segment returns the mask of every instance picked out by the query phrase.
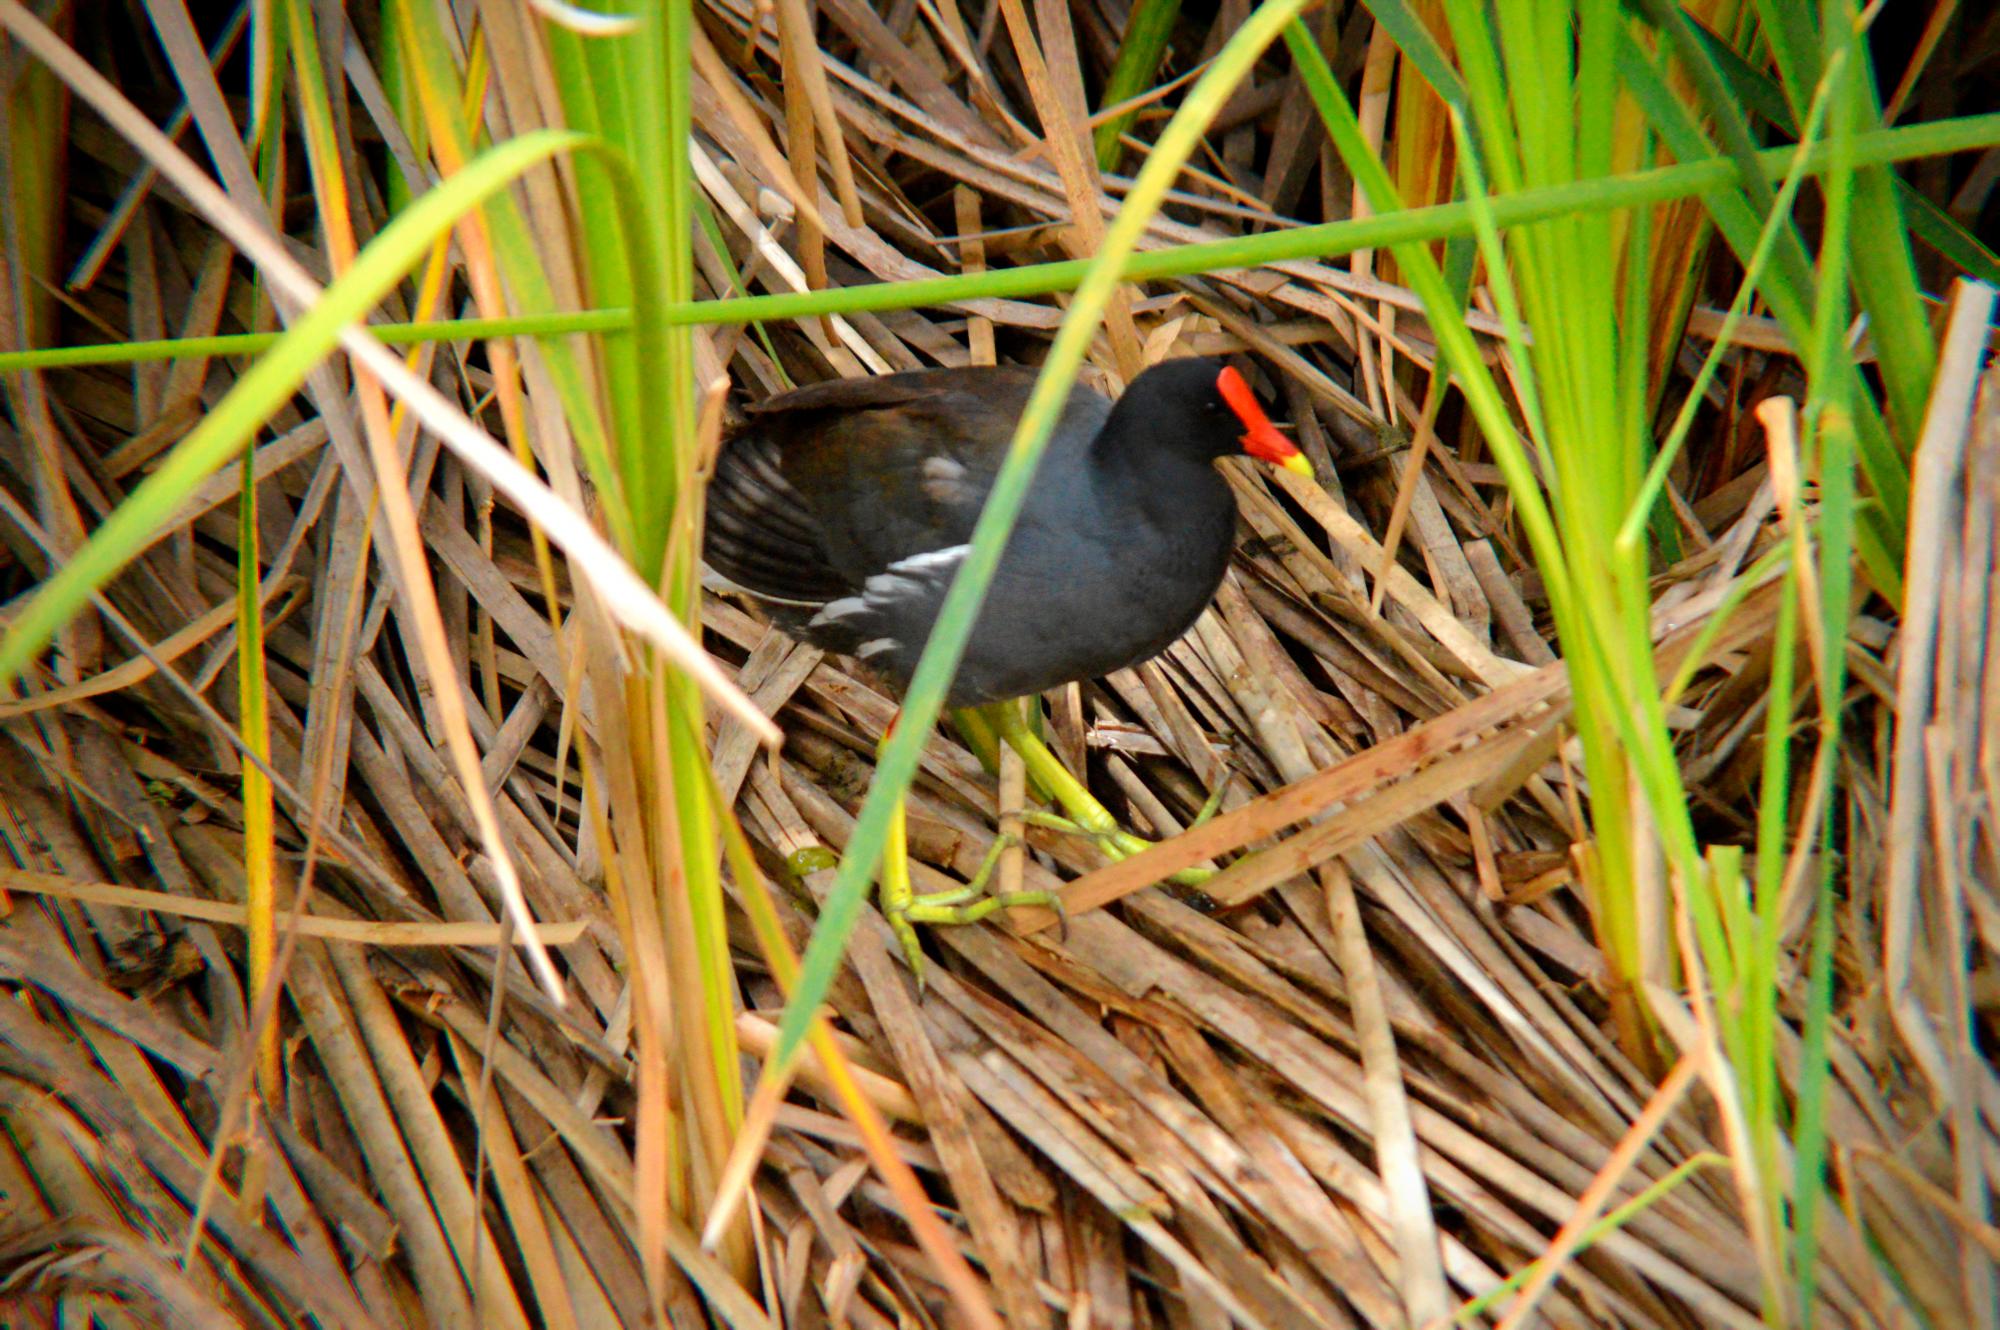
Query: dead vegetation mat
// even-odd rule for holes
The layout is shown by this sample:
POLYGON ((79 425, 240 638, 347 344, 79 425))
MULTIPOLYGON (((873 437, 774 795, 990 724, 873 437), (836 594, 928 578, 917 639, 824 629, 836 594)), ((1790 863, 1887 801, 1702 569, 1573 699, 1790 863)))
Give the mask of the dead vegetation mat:
MULTIPOLYGON (((1761 1286, 1721 1121, 1700 1082, 1655 1099, 1678 1059, 1707 1056, 1699 1015, 1664 987, 1650 997, 1685 1018, 1637 1055, 1615 1037, 1607 975, 1578 889, 1581 773, 1567 740, 1565 675, 1497 473, 1448 410, 1379 606, 1371 598, 1414 407, 1402 393, 1433 353, 1416 301, 1361 260, 1298 263, 1134 287, 1108 320, 1099 365, 1185 353, 1238 356, 1291 421, 1324 489, 1237 469, 1242 542, 1215 607, 1160 659, 1047 699, 1052 745, 1135 830, 1168 839, 1220 788, 1224 812, 1171 853, 1225 870, 1197 895, 1158 888, 1159 859, 1113 866, 1077 838, 1031 830, 1022 885, 1064 890, 1069 912, 928 933, 930 984, 920 1000, 871 913, 830 1005, 866 1087, 1011 1322, 1096 1327, 1394 1327, 1492 1290, 1543 1252, 1624 1140, 1627 1166, 1591 1203, 1604 1214, 1671 1179, 1570 1262, 1538 1313, 1556 1326, 1756 1327, 1761 1286)), ((220 476, 0 711, 0 1322, 94 1312, 103 1324, 643 1325, 648 1303, 632 1205, 629 990, 563 725, 596 725, 548 622, 524 527, 453 461, 419 438, 411 482, 505 830, 574 1000, 557 1012, 498 950, 494 878, 447 763, 383 565, 354 555, 369 513, 303 398, 257 443, 275 748, 284 873, 296 873, 315 799, 336 831, 288 964, 283 1105, 253 1149, 239 1135, 244 1035, 240 757, 215 726, 233 713, 235 474, 220 476), (362 636, 338 669, 325 655, 329 604, 360 596, 362 636), (324 725, 343 758, 320 790, 302 776, 324 725)), ((1910 524, 1937 569, 1929 618, 1857 617, 1837 803, 1836 967, 1820 1325, 1979 1324, 1962 1252, 1996 1248, 1963 1171, 1993 1177, 2000 1085, 1983 1056, 1996 1004, 1994 669, 1987 650, 2000 422, 1965 399, 1910 524)), ((1037 5, 1042 65, 1008 39, 1018 7, 820 5, 831 96, 858 184, 859 224, 826 195, 824 241, 802 239, 752 131, 785 140, 775 45, 745 64, 747 0, 707 0, 699 14, 728 78, 696 86, 697 147, 719 164, 711 194, 839 285, 1086 254, 1123 180, 1082 181, 1022 123, 1074 124, 1076 71, 1108 64, 1107 7, 1037 5)), ((777 753, 718 723, 714 763, 802 945, 826 871, 811 850, 844 845, 894 702, 860 671, 774 634, 741 602, 707 605, 709 646, 788 734, 777 753)), ((956 1313, 809 1067, 755 1177, 761 1304, 771 1324, 945 1325, 956 1313)), ((250 274, 99 122, 79 110, 69 144, 60 326, 71 341, 231 331, 257 318, 250 274), (68 271, 103 236, 101 267, 68 271)), ((46 521, 51 466, 82 529, 102 518, 241 366, 193 361, 48 373, 0 436, 0 484, 46 521)), ((1675 487, 1688 556, 1658 576, 1661 670, 1671 670, 1779 528, 1751 406, 1792 383, 1781 351, 1738 346, 1675 487)), ((1152 247, 1345 214, 1351 191, 1285 67, 1269 60, 1224 115, 1146 243, 1152 247)), ((749 399, 831 375, 1039 356, 1062 305, 1049 297, 698 334, 749 399)), ((1750 843, 1776 590, 1766 585, 1740 601, 1671 718, 1707 839, 1750 843)), ((997 780, 941 729, 911 800, 919 890, 963 878, 997 835, 997 780)), ((1776 1054, 1795 1075, 1811 892, 1796 893, 1776 1054)), ((737 974, 745 1048, 766 1048, 781 1000, 744 931, 737 974)), ((50 568, 50 545, 0 520, 0 588, 13 608, 50 568)), ((492 387, 480 346, 441 345, 430 378, 474 409, 492 387)), ((347 120, 366 179, 385 137, 357 95, 347 120)), ((163 73, 82 32, 84 53, 136 83, 163 73)), ((786 289, 737 228, 725 232, 752 288, 786 289)), ((1328 22, 1336 69, 1358 69, 1369 32, 1328 22)), ((720 254, 697 245, 705 293, 728 294, 720 254)), ((310 215, 285 213, 303 252, 322 243, 310 215)))

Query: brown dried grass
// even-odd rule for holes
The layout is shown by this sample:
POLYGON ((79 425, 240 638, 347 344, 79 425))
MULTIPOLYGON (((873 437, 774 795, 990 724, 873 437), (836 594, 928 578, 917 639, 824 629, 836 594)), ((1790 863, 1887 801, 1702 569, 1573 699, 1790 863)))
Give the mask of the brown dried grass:
MULTIPOLYGON (((1378 610, 1369 595, 1429 336, 1411 298, 1368 270, 1304 262, 1132 290, 1108 322, 1100 374, 1179 352, 1251 356, 1293 418, 1325 492, 1237 471, 1245 540, 1215 609, 1159 660, 1051 698, 1053 742, 1159 850, 1115 866, 1075 839, 1031 830, 1020 882, 1062 891, 1069 914, 935 933, 930 989, 920 1002, 871 914, 832 997, 849 1059, 1013 1322, 1113 1327, 1406 1326, 1490 1292, 1557 1242, 1565 1261, 1535 1311, 1553 1326, 1756 1326, 1759 1277, 1708 1100, 1681 1094, 1709 1042, 1689 1015, 1682 1070, 1636 1065, 1612 1042, 1587 913, 1574 896, 1578 773, 1564 742, 1565 682, 1495 474, 1450 420, 1408 487, 1408 529, 1378 610), (1680 1171, 1684 1181, 1578 1252, 1575 1228, 1680 1171), (1199 861, 1225 867, 1201 902, 1152 884, 1199 861), (1177 835, 1225 779, 1224 814, 1177 835)), ((288 970, 283 1108, 255 1138, 226 1128, 249 1018, 242 989, 239 764, 167 669, 228 712, 234 533, 228 476, 108 593, 150 649, 94 622, 71 634, 61 670, 0 707, 0 981, 0 1323, 94 1314, 105 1324, 640 1325, 647 1305, 628 1119, 630 993, 559 724, 596 725, 548 621, 526 533, 474 478, 419 439, 411 469, 443 606, 504 825, 575 1000, 560 1012, 494 951, 495 889, 381 567, 351 558, 367 511, 345 490, 321 420, 298 409, 258 449, 266 549, 290 570, 269 625, 275 765, 301 788, 330 716, 338 831, 288 970), (346 669, 327 669, 319 617, 357 595, 368 608, 346 669), (185 1250, 209 1157, 223 1164, 201 1239, 185 1250)), ((1857 618, 1839 800, 1838 963, 1821 1325, 1976 1324, 2000 1248, 1985 1205, 1995 1146, 1994 1020, 2000 643, 1991 639, 2000 398, 1965 377, 1922 461, 1913 522, 1937 590, 1921 619, 1857 618)), ((1087 251, 1123 186, 1091 162, 1081 72, 1109 66, 1108 10, 825 2, 812 75, 778 88, 779 38, 740 0, 701 9, 716 58, 695 90, 696 121, 747 217, 799 192, 773 145, 809 136, 829 168, 814 217, 780 238, 813 277, 852 283, 1087 251)), ((729 1324, 941 1325, 952 1311, 813 1068, 806 1070, 755 1180, 758 1285, 710 1304, 729 1324)), ((723 722, 715 763, 800 941, 826 878, 800 852, 843 845, 893 702, 864 677, 718 600, 706 616, 712 647, 790 737, 775 756, 723 722)), ((202 334, 246 321, 252 295, 221 244, 161 189, 113 211, 137 163, 82 115, 68 144, 70 252, 110 235, 103 273, 61 298, 68 326, 123 337, 202 334)), ((222 362, 49 374, 45 411, 0 428, 0 483, 43 510, 54 474, 87 528, 234 372, 222 362)), ((1662 677, 1777 528, 1759 439, 1725 428, 1788 375, 1782 351, 1745 342, 1713 430, 1678 481, 1695 551, 1658 580, 1662 677)), ((1284 71, 1268 67, 1241 93, 1150 244, 1339 213, 1348 190, 1284 71)), ((771 328, 784 378, 755 338, 722 331, 706 348, 753 397, 813 377, 1036 354, 1058 302, 995 301, 771 328)), ((1758 588, 1729 621, 1675 712, 1687 771, 1715 839, 1749 838, 1773 598, 1758 588)), ((940 733, 911 802, 918 887, 948 885, 977 865, 1009 810, 972 754, 940 733)), ((781 1000, 737 919, 745 1047, 762 1048, 781 1000)), ((61 554, 1 521, 0 578, 18 596, 61 554)), ((1389 78, 1365 21, 1325 13, 1336 68, 1389 78)), ((476 348, 440 346, 431 377, 470 404, 491 386, 476 348)), ((1806 894, 1798 895, 1785 1013, 1801 1012, 1806 894)), ((291 792, 281 844, 301 849, 305 812, 291 792)), ((701 242, 699 273, 721 290, 719 257, 701 242)))

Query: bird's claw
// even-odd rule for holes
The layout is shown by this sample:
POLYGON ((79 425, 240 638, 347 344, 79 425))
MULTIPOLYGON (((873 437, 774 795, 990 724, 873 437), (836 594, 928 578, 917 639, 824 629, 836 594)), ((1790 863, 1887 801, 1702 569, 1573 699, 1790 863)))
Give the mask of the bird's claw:
MULTIPOLYGON (((1045 810, 1024 810, 1020 818, 1026 824, 1057 831, 1090 841, 1112 861, 1127 859, 1152 847, 1157 843, 1138 836, 1109 821, 1103 826, 1090 825, 1081 820, 1045 810)), ((1234 772, 1228 772, 1189 824, 1189 829, 1202 825, 1216 815, 1234 778, 1234 772)), ((1167 880, 1180 886, 1199 886, 1215 874, 1213 869, 1189 868, 1171 875, 1167 880)))
POLYGON ((921 993, 924 987, 925 962, 915 925, 961 926, 978 922, 1002 910, 1023 906, 1044 906, 1062 915, 1061 900, 1045 889, 988 894, 985 889, 1003 853, 1017 838, 1003 834, 997 838, 968 882, 962 886, 919 895, 910 888, 907 861, 884 874, 880 904, 921 993))
POLYGON ((1225 796, 1234 783, 1236 773, 1232 770, 1225 770, 1221 782, 1208 796, 1203 805, 1189 825, 1189 829, 1200 826, 1213 818, 1220 809, 1225 796))

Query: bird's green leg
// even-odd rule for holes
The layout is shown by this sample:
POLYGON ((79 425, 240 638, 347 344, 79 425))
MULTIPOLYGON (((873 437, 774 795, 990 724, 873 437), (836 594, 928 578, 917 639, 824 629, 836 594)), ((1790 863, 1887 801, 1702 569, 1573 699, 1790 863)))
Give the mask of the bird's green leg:
POLYGON ((998 773, 998 752, 1000 740, 987 708, 956 708, 949 713, 952 725, 968 748, 989 773, 998 773))
POLYGON ((1053 893, 1041 890, 986 894, 986 885, 1013 838, 1003 835, 995 840, 972 877, 964 886, 912 897, 904 912, 906 919, 914 923, 961 925, 976 922, 1000 910, 1017 906, 1037 905, 1061 911, 1060 899, 1053 893))
POLYGON ((1224 796, 1228 789, 1234 772, 1226 773, 1221 784, 1207 796, 1203 805, 1189 824, 1189 829, 1200 826, 1214 817, 1219 810, 1224 796))
MULTIPOLYGON (((1151 847, 1152 843, 1124 829, 1078 778, 1070 772, 1025 719, 1020 702, 1006 702, 976 709, 978 716, 1021 756, 1029 778, 1064 810, 1064 817, 1041 813, 1024 813, 1024 821, 1086 836, 1096 842, 1109 857, 1122 860, 1151 847)), ((1212 875, 1206 870, 1188 869, 1168 879, 1180 885, 1197 885, 1212 875)), ((1194 822, 1195 826, 1213 816, 1219 807, 1223 788, 1212 793, 1194 822)))
POLYGON ((969 882, 963 886, 920 895, 913 889, 908 853, 906 800, 900 797, 895 803, 884 845, 878 893, 879 903, 921 991, 924 979, 924 958, 914 925, 961 925, 975 923, 1000 910, 1018 906, 1037 905, 1060 910, 1060 901, 1053 893, 1038 890, 985 895, 985 887, 1011 838, 998 837, 969 882))
POLYGON ((912 886, 907 846, 906 800, 898 796, 892 811, 886 835, 879 879, 879 903, 909 966, 921 985, 923 958, 920 944, 909 917, 916 900, 912 886))
POLYGON ((1022 757, 1028 780, 1062 808, 1076 831, 1094 838, 1123 837, 1143 849, 1143 842, 1121 829, 1110 813, 1062 763, 1026 720, 1020 700, 998 703, 976 709, 976 714, 991 724, 993 731, 1022 757))

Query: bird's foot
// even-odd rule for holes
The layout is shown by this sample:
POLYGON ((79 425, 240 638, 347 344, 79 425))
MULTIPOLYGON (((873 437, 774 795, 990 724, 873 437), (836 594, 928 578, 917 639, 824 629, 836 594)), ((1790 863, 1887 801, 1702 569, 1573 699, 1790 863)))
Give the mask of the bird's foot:
POLYGON ((1223 799, 1234 782, 1235 771, 1225 771, 1220 785, 1208 795, 1203 805, 1189 825, 1189 829, 1200 826, 1213 818, 1220 809, 1223 799))
MULTIPOLYGON (((1007 702, 979 708, 970 713, 973 724, 1010 745, 1021 755, 1031 783, 1063 809, 1063 813, 1033 811, 1022 814, 1025 822, 1085 837, 1094 843, 1109 859, 1122 860, 1142 852, 1155 844, 1125 829, 1077 777, 1069 771, 1034 731, 1019 703, 1007 702)), ((1190 826, 1197 826, 1215 815, 1230 784, 1228 778, 1210 795, 1190 826)), ((1180 886, 1198 886, 1214 875, 1211 869, 1186 869, 1167 879, 1180 886)))
MULTIPOLYGON (((1070 816, 1039 810, 1024 811, 1021 818, 1028 824, 1088 839, 1108 858, 1115 861, 1131 857, 1153 847, 1157 842, 1147 840, 1120 826, 1100 803, 1092 799, 1088 805, 1073 810, 1070 816)), ((1210 795, 1189 825, 1189 829, 1199 826, 1216 816, 1233 777, 1233 773, 1210 795)), ((1199 886, 1215 874, 1212 869, 1188 868, 1174 874, 1166 880, 1181 886, 1199 886)))
POLYGON ((978 922, 1000 911, 1023 906, 1041 906, 1061 912, 1061 899, 1051 891, 1035 890, 987 894, 986 886, 1013 837, 998 837, 969 881, 963 886, 918 895, 912 888, 907 857, 885 858, 879 898, 880 906, 899 944, 921 994, 924 986, 925 960, 915 925, 961 926, 978 922))

